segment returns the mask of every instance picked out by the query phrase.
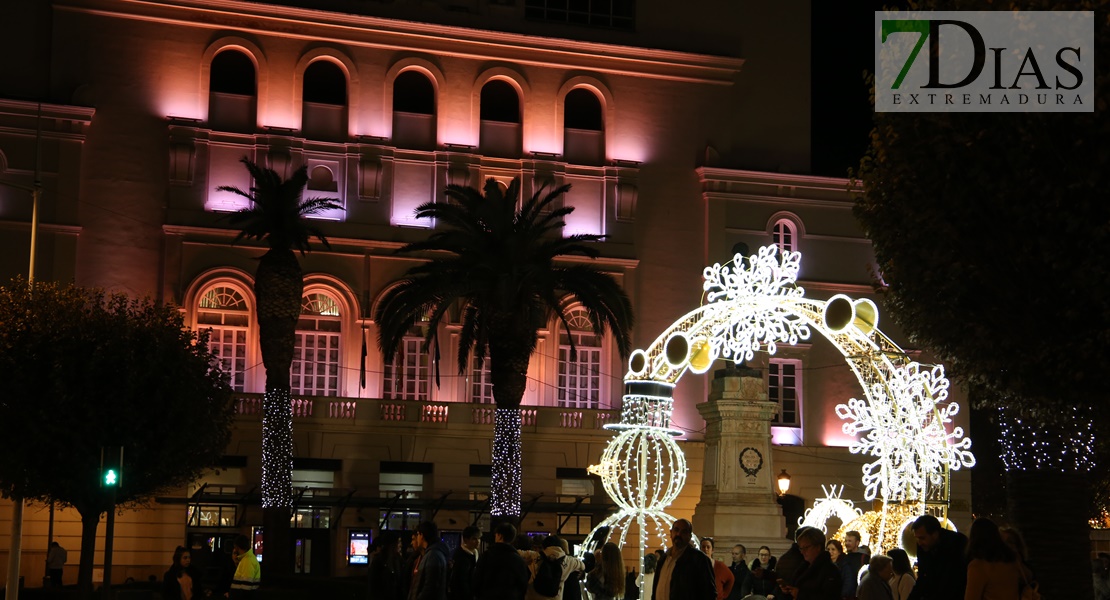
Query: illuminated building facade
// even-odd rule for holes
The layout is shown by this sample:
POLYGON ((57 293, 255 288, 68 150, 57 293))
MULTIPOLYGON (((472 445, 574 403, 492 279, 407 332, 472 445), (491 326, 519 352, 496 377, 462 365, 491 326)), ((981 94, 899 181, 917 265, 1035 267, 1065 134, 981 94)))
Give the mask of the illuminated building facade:
MULTIPOLYGON (((415 205, 442 197, 446 185, 520 178, 526 195, 546 184, 572 183, 567 231, 606 234, 598 266, 617 277, 633 299, 637 317, 634 346, 641 347, 700 302, 702 268, 730 257, 735 243, 774 244, 806 254, 800 280, 811 295, 868 295, 872 252, 851 214, 847 180, 810 176, 810 11, 807 2, 695 3, 677 13, 664 3, 621 0, 565 4, 551 0, 419 0, 262 3, 226 0, 40 0, 9 8, 5 37, 29 51, 0 78, 0 181, 42 185, 36 276, 149 296, 181 306, 190 325, 209 329, 240 396, 235 434, 224 463, 202 483, 118 520, 114 577, 143 579, 164 569, 174 546, 191 539, 226 536, 259 525, 261 363, 251 287, 259 246, 230 244, 236 233, 221 216, 243 206, 217 185, 250 186, 241 156, 288 174, 307 164, 310 195, 330 198, 344 208, 320 219, 332 247, 302 256, 306 287, 293 372, 297 540, 314 547, 308 571, 347 574, 348 536, 434 517, 446 532, 484 520, 493 414, 488 373, 476 367, 461 375, 445 363, 439 387, 415 334, 390 365, 376 351, 375 301, 416 260, 392 256, 393 249, 429 234, 429 224, 411 218, 415 205)), ((600 427, 619 418, 625 364, 610 343, 572 321, 577 357, 570 360, 568 336, 550 323, 531 364, 524 406, 524 531, 580 538, 610 510, 599 482, 586 472, 613 434, 600 427)), ((781 409, 774 425, 775 465, 793 474, 792 493, 812 501, 826 484, 845 485, 844 497, 862 501, 861 458, 850 455, 834 406, 858 395, 854 378, 834 348, 814 342, 755 359, 781 409)), ((676 388, 674 420, 692 471, 671 513, 689 517, 700 497, 704 423, 695 406, 707 397, 709 379, 689 376, 676 388)), ((26 272, 31 207, 25 191, 2 186, 0 200, 0 277, 26 272)), ((46 512, 29 508, 25 524, 23 575, 35 581, 46 549, 46 512)), ((55 534, 71 552, 79 547, 79 520, 63 510, 55 534)), ((6 564, 9 504, 0 501, 0 569, 6 564)), ((968 512, 967 481, 955 479, 953 514, 968 512)))

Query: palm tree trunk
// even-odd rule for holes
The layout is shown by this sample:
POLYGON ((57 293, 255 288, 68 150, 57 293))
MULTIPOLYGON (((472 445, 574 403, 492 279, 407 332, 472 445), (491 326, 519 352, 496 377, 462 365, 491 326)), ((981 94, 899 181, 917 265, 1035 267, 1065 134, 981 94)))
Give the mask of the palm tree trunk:
POLYGON ((258 308, 260 346, 266 373, 266 390, 263 403, 262 500, 263 507, 265 578, 269 580, 292 573, 292 553, 289 541, 289 523, 292 504, 291 472, 292 468, 292 428, 290 370, 294 352, 296 327, 303 293, 303 275, 294 253, 290 250, 271 249, 262 258, 256 275, 255 292, 258 308))
MULTIPOLYGON (((519 519, 521 508, 521 424, 520 405, 526 390, 528 362, 534 346, 535 332, 525 333, 505 331, 491 334, 490 350, 490 374, 494 397, 497 407, 495 415, 493 451, 491 466, 491 525, 506 518, 515 522, 519 519)), ((507 316, 494 322, 511 323, 513 318, 507 316)))
POLYGON ((515 408, 497 408, 495 412, 493 451, 491 470, 491 517, 507 517, 515 521, 519 519, 521 506, 521 416, 519 406, 515 408))

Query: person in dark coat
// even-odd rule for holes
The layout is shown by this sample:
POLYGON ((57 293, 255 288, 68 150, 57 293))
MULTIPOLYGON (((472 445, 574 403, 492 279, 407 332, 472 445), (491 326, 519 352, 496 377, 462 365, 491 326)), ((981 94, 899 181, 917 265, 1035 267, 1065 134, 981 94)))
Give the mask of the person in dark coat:
POLYGON ((892 589, 888 582, 894 573, 893 562, 889 556, 880 554, 871 557, 867 571, 858 585, 856 592, 857 600, 894 600, 892 589))
POLYGON ((422 553, 413 575, 412 586, 408 595, 409 600, 446 600, 448 563, 449 559, 449 549, 440 538, 437 526, 432 521, 425 521, 418 525, 413 537, 413 548, 422 553))
POLYGON ((368 563, 368 596, 370 600, 400 600, 402 569, 401 542, 399 535, 392 531, 383 531, 373 542, 374 547, 368 563))
POLYGON ((797 544, 806 564, 803 570, 797 575, 795 584, 791 585, 784 582, 780 584, 781 590, 796 600, 841 600, 841 573, 839 568, 833 563, 829 554, 825 549, 825 535, 817 528, 808 528, 798 534, 797 544))
POLYGON ((198 600, 205 597, 200 570, 191 565, 191 550, 179 545, 175 550, 173 557, 173 564, 165 574, 163 580, 162 596, 164 600, 198 600))
POLYGON ((476 553, 480 540, 481 533, 479 527, 469 526, 462 531, 460 545, 453 553, 448 584, 448 600, 473 600, 473 593, 472 578, 477 559, 476 553))
POLYGON ((731 551, 732 557, 732 562, 729 568, 734 576, 734 585, 730 594, 727 600, 740 600, 743 596, 742 591, 744 583, 750 573, 746 558, 746 547, 741 544, 736 544, 731 551))
POLYGON ((657 572, 653 582, 653 600, 717 600, 717 589, 712 560, 697 548, 691 545, 692 535, 692 523, 685 519, 677 519, 671 529, 672 547, 666 554, 662 564, 657 567, 657 572))
POLYGON ((517 534, 511 523, 504 522, 496 527, 494 534, 495 543, 488 548, 478 560, 474 570, 472 580, 474 596, 477 600, 523 600, 527 591, 530 573, 523 559, 512 544, 517 534))
POLYGON ((965 592, 967 577, 967 564, 965 558, 967 537, 960 533, 941 528, 939 521, 931 515, 925 515, 916 519, 911 526, 918 546, 918 579, 908 600, 948 600, 954 598, 963 598, 965 592))
POLYGON ((773 569, 767 569, 759 560, 754 560, 750 570, 741 588, 741 599, 751 594, 766 596, 773 594, 777 586, 776 584, 777 574, 773 569))

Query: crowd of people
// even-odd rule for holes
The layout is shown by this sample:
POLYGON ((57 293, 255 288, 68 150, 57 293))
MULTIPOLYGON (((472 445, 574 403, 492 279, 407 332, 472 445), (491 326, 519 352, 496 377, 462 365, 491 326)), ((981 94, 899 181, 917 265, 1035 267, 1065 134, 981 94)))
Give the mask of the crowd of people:
MULTIPOLYGON (((480 531, 472 526, 463 531, 459 547, 451 553, 432 522, 421 523, 413 535, 412 552, 404 555, 398 534, 386 531, 375 540, 369 566, 369 600, 617 600, 642 597, 652 600, 956 600, 1027 600, 1038 597, 1036 578, 1020 533, 984 518, 976 519, 967 535, 943 528, 936 518, 925 514, 911 525, 916 543, 916 569, 905 549, 892 549, 886 554, 871 554, 857 531, 849 531, 840 539, 826 539, 824 532, 812 527, 798 528, 793 545, 778 558, 764 545, 749 563, 745 545, 737 544, 731 550, 731 565, 714 559, 714 538, 705 535, 696 546, 690 520, 676 519, 670 531, 670 547, 644 557, 644 578, 626 568, 620 547, 608 541, 580 559, 572 554, 565 540, 552 534, 536 546, 507 522, 494 530, 494 542, 479 555, 480 531)), ((1110 555, 1096 565, 1096 592, 1100 572, 1110 593, 1110 555)))
POLYGON ((244 534, 235 538, 231 555, 203 544, 190 549, 179 545, 175 550, 170 567, 163 576, 162 589, 162 600, 200 600, 206 598, 229 598, 233 600, 248 600, 259 587, 261 569, 250 542, 244 534))

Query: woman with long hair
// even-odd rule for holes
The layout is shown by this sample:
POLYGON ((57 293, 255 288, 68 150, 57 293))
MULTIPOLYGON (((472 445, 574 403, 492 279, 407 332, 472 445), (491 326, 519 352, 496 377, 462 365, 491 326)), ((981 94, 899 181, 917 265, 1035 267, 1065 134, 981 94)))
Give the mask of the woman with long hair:
POLYGON ((888 555, 892 560, 893 574, 888 582, 890 586, 894 600, 906 600, 912 591, 916 581, 910 561, 907 552, 900 548, 889 550, 888 555))
POLYGON ((173 556, 173 563, 164 575, 162 596, 164 600, 196 600, 204 597, 204 592, 202 584, 202 575, 191 563, 191 553, 189 549, 179 545, 175 550, 173 556))
POLYGON ((1019 565, 1017 554, 1003 541, 997 525, 987 517, 974 520, 969 532, 967 548, 967 583, 964 600, 988 600, 1019 599, 1024 578, 1019 565))
POLYGON ((619 547, 612 542, 608 542, 601 548, 600 559, 595 567, 587 576, 587 590, 593 594, 594 600, 616 600, 623 597, 625 589, 625 577, 623 559, 619 547))
POLYGON ((1003 540, 1016 554, 1026 585, 1036 585, 1037 579, 1035 570, 1029 560, 1028 548, 1020 531, 1014 527, 1010 526, 1004 526, 999 528, 1000 533, 1003 540))
POLYGON ((845 556, 842 543, 838 540, 834 539, 830 539, 826 545, 826 551, 829 552, 832 563, 840 567, 842 567, 845 556))

